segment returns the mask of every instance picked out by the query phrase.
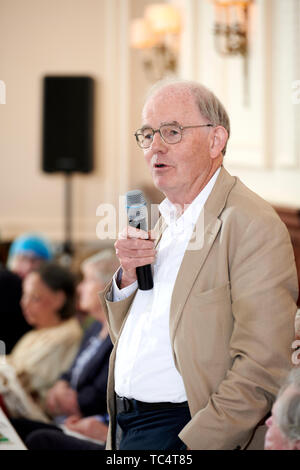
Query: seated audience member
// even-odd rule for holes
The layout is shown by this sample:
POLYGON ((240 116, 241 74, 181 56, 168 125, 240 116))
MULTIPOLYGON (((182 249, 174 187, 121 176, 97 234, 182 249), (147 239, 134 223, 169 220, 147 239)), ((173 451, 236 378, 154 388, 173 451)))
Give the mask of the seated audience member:
POLYGON ((0 326, 0 339, 5 346, 6 353, 9 354, 19 339, 32 328, 28 325, 23 315, 20 303, 22 295, 22 281, 20 277, 14 273, 4 268, 0 267, 0 291, 1 295, 0 308, 0 317, 1 321, 0 326))
POLYGON ((32 234, 24 234, 15 240, 12 244, 9 250, 7 268, 0 266, 0 290, 1 294, 0 311, 1 324, 0 333, 0 340, 5 343, 6 353, 9 354, 19 339, 31 329, 30 325, 26 322, 22 314, 20 303, 22 295, 22 281, 33 269, 38 268, 43 261, 52 259, 52 251, 50 245, 47 240, 38 235, 32 234))
MULTIPOLYGON (((52 263, 46 263, 38 269, 28 274, 24 280, 21 304, 26 321, 32 326, 33 330, 27 333, 21 338, 13 349, 10 355, 5 357, 9 368, 14 371, 18 383, 28 396, 43 409, 45 396, 62 372, 70 366, 77 352, 82 335, 82 331, 77 321, 74 317, 75 283, 72 274, 64 268, 52 263)), ((4 373, 5 369, 0 369, 0 375, 4 373)), ((13 411, 9 409, 10 414, 14 415, 13 411)), ((4 394, 4 401, 8 401, 4 394)))
POLYGON ((266 422, 268 429, 265 438, 265 450, 300 450, 300 367, 292 369, 285 383, 281 388, 272 409, 272 415, 266 422))
POLYGON ((51 247, 48 241, 43 237, 37 234, 24 234, 17 238, 12 244, 9 250, 7 264, 9 269, 23 279, 31 272, 39 268, 42 262, 51 260, 53 256, 51 247))
MULTIPOLYGON (((112 251, 106 250, 86 260, 82 265, 83 279, 78 288, 80 308, 88 313, 96 320, 85 333, 79 352, 70 370, 62 375, 60 379, 49 392, 46 401, 48 413, 54 416, 87 416, 106 413, 106 390, 108 370, 108 361, 112 346, 108 333, 108 329, 103 310, 98 298, 98 293, 109 280, 109 275, 115 272, 117 265, 112 251)), ((54 421, 60 421, 60 417, 54 421)))
MULTIPOLYGON (((59 427, 62 423, 69 429, 84 435, 89 438, 104 441, 106 440, 108 418, 107 414, 106 397, 109 358, 112 348, 111 341, 109 337, 105 316, 98 298, 98 293, 105 285, 118 267, 118 262, 112 250, 106 250, 85 260, 81 267, 83 278, 78 287, 78 301, 80 309, 89 313, 95 320, 86 332, 83 339, 78 353, 70 369, 62 375, 55 385, 48 392, 46 402, 48 414, 53 417, 53 424, 47 424, 25 420, 12 420, 12 423, 21 437, 30 449, 33 441, 33 449, 39 446, 43 447, 43 442, 47 443, 52 438, 54 447, 61 446, 68 449, 70 445, 74 445, 74 449, 82 448, 80 441, 76 447, 76 439, 64 435, 59 427), (50 436, 44 440, 43 436, 48 436, 48 431, 50 436), (34 439, 31 439, 34 430, 34 439)), ((85 441, 82 445, 86 446, 85 441)))
POLYGON ((64 434, 60 429, 42 429, 34 431, 30 434, 26 440, 26 445, 29 450, 104 450, 108 428, 107 424, 99 422, 96 417, 89 417, 87 418, 83 418, 73 423, 69 423, 68 427, 70 430, 83 435, 85 439, 78 438, 64 434), (93 443, 89 441, 93 439, 93 443))

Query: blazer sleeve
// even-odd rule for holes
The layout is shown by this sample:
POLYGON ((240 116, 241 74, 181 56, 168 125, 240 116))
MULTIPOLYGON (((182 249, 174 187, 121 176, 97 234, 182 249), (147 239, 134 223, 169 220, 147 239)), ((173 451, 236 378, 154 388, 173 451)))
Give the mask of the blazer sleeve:
POLYGON ((234 254, 229 263, 232 304, 232 313, 234 324, 230 344, 230 355, 232 359, 232 367, 227 372, 215 393, 211 395, 205 407, 197 412, 178 436, 192 449, 233 449, 239 446, 244 448, 251 438, 254 429, 269 411, 279 388, 291 367, 291 346, 294 336, 294 326, 298 293, 298 284, 293 251, 288 233, 285 226, 273 216, 257 216, 240 235, 240 240, 234 249, 234 254))
POLYGON ((129 310, 136 293, 136 291, 126 298, 126 299, 115 302, 111 301, 112 280, 104 290, 99 293, 99 298, 105 313, 107 319, 109 332, 113 345, 117 339, 123 324, 125 317, 129 310))

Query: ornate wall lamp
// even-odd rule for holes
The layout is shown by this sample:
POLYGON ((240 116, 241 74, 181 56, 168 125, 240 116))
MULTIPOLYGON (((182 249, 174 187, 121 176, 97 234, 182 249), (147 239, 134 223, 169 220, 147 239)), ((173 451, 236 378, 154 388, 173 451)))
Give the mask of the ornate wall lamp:
POLYGON ((249 42, 248 38, 249 32, 249 7, 253 0, 212 0, 215 6, 215 23, 214 27, 215 45, 217 51, 222 55, 229 56, 240 55, 243 57, 244 67, 244 92, 245 102, 247 105, 249 98, 248 67, 249 47, 249 42))
POLYGON ((170 4, 151 4, 145 10, 144 17, 133 20, 131 27, 131 46, 140 50, 146 74, 152 80, 159 80, 169 73, 173 73, 176 71, 179 46, 179 41, 181 29, 181 19, 179 10, 170 4))

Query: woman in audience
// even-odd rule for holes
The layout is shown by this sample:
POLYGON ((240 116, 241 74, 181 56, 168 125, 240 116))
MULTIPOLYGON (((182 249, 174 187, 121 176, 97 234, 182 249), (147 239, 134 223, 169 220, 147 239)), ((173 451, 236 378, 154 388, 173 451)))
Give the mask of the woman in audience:
POLYGON ((19 237, 11 244, 8 255, 7 268, 0 266, 0 290, 1 294, 0 311, 0 317, 6 320, 1 322, 0 339, 5 344, 6 354, 10 353, 12 349, 20 338, 32 328, 25 320, 22 314, 20 303, 22 295, 22 280, 33 270, 38 268, 42 262, 52 260, 52 250, 49 242, 43 237, 37 234, 24 234, 19 237))
POLYGON ((96 320, 86 332, 76 359, 69 371, 63 374, 61 378, 49 392, 47 398, 47 410, 54 417, 56 422, 62 421, 60 416, 89 416, 95 414, 106 414, 106 389, 108 370, 108 360, 112 347, 104 314, 101 304, 98 298, 98 292, 103 289, 105 285, 116 270, 117 262, 111 250, 106 250, 84 261, 81 268, 83 275, 82 282, 78 285, 79 303, 80 309, 86 312, 96 320))
POLYGON ((46 238, 38 234, 32 233, 26 233, 15 239, 13 243, 11 244, 8 255, 7 266, 10 270, 18 275, 22 280, 31 272, 38 269, 44 261, 51 261, 53 256, 51 245, 46 238))
MULTIPOLYGON (((6 362, 15 373, 18 382, 29 396, 43 409, 46 394, 63 371, 70 366, 77 352, 82 334, 82 330, 74 317, 75 311, 74 305, 75 299, 75 283, 73 277, 69 271, 53 263, 46 263, 37 270, 28 274, 24 280, 21 304, 26 321, 32 326, 33 330, 27 333, 21 338, 13 349, 10 355, 6 356, 6 362)), ((4 399, 7 403, 9 391, 4 399)), ((14 410, 9 410, 14 416, 14 410)))
POLYGON ((89 313, 95 320, 85 334, 79 351, 70 369, 64 373, 47 395, 46 404, 48 414, 54 418, 52 426, 26 420, 13 420, 12 423, 23 440, 27 443, 27 438, 33 431, 42 430, 42 432, 55 431, 64 437, 59 426, 63 423, 65 427, 91 438, 96 438, 105 441, 107 432, 108 416, 107 417, 106 393, 109 357, 111 352, 112 346, 108 333, 105 317, 98 297, 98 293, 110 279, 117 268, 118 262, 112 250, 106 250, 85 260, 81 267, 83 278, 78 287, 80 309, 89 313))

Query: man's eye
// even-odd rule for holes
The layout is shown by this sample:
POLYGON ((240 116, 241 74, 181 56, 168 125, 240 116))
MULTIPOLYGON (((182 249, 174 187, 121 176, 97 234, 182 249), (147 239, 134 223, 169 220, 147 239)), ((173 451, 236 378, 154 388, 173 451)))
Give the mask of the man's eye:
POLYGON ((153 133, 149 132, 147 134, 147 132, 143 134, 144 139, 148 139, 151 140, 153 136, 153 133))
POLYGON ((176 136, 181 132, 176 128, 166 128, 164 131, 165 135, 169 136, 171 137, 176 136))

